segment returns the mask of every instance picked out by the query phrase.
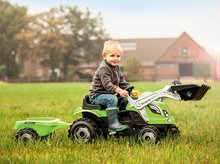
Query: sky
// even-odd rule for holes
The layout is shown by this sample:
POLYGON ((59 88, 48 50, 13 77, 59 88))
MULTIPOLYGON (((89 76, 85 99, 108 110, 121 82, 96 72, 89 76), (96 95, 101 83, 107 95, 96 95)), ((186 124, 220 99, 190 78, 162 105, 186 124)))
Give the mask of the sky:
POLYGON ((33 14, 48 10, 52 7, 67 6, 77 6, 84 11, 87 6, 94 16, 100 13, 104 23, 104 26, 112 38, 178 38, 183 32, 187 32, 195 41, 210 52, 220 52, 220 0, 9 0, 10 3, 25 6, 28 8, 28 13, 33 14))

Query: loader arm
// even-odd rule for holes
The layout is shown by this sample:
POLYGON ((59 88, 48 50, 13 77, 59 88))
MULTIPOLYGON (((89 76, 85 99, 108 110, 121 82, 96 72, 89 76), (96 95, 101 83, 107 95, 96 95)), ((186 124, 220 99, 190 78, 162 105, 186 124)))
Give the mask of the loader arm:
POLYGON ((168 85, 161 89, 157 91, 153 92, 145 92, 142 94, 140 96, 137 100, 133 100, 130 96, 127 97, 129 104, 137 109, 141 110, 142 109, 151 103, 156 100, 167 98, 169 98, 177 100, 186 100, 184 101, 193 100, 201 100, 206 93, 211 87, 206 85, 202 85, 200 86, 193 84, 188 84, 184 85, 180 84, 175 84, 177 85, 168 85))

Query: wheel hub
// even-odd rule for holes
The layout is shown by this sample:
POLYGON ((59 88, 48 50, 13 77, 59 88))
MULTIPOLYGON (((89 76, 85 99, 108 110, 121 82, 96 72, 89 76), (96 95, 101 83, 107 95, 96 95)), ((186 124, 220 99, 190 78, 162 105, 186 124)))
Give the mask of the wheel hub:
POLYGON ((32 140, 33 138, 33 136, 31 134, 25 133, 20 137, 24 140, 32 140))
POLYGON ((143 135, 141 137, 142 142, 144 142, 155 143, 156 141, 156 140, 155 136, 153 132, 147 132, 143 133, 143 135))
POLYGON ((74 136, 76 140, 85 142, 89 140, 90 138, 90 133, 88 128, 84 127, 80 127, 76 129, 74 133, 74 136))

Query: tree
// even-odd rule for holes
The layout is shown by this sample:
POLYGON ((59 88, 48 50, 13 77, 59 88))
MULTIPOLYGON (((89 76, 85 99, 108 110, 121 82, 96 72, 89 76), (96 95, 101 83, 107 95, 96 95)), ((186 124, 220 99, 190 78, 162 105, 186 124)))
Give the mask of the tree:
POLYGON ((103 24, 102 19, 100 14, 93 16, 92 15, 88 8, 87 8, 85 12, 83 12, 76 7, 68 7, 64 9, 67 11, 66 20, 66 29, 68 32, 66 33, 66 37, 69 43, 71 43, 67 53, 65 54, 63 64, 64 77, 67 78, 68 72, 68 66, 73 64, 76 68, 78 64, 83 62, 87 63, 92 62, 96 62, 98 61, 100 57, 101 51, 103 45, 103 41, 107 39, 109 37, 104 28, 103 29, 103 24))
POLYGON ((11 5, 9 2, 0 0, 0 51, 0 65, 4 65, 5 69, 6 69, 5 73, 8 78, 12 78, 17 76, 19 67, 18 68, 18 63, 16 63, 17 53, 18 44, 15 40, 14 38, 16 34, 22 30, 26 23, 26 19, 27 9, 24 7, 19 6, 15 5, 11 5))
POLYGON ((64 79, 68 78, 69 65, 73 65, 76 69, 79 63, 86 62, 97 61, 98 58, 101 51, 103 41, 106 40, 107 36, 103 27, 102 22, 100 15, 93 17, 88 9, 84 13, 76 7, 61 7, 59 8, 54 8, 47 12, 42 13, 35 15, 29 17, 29 21, 28 25, 21 33, 17 34, 16 39, 21 43, 20 46, 22 48, 20 54, 28 54, 32 57, 40 57, 44 59, 43 63, 42 61, 43 66, 49 66, 52 71, 51 80, 54 81, 56 76, 55 75, 55 68, 58 68, 62 70, 64 74, 64 79))
POLYGON ((63 67, 62 66, 62 62, 64 54, 67 50, 70 43, 66 41, 65 34, 63 34, 63 33, 66 27, 65 26, 65 21, 64 14, 65 14, 61 7, 59 10, 58 8, 53 8, 49 11, 39 15, 36 19, 41 27, 42 32, 39 39, 39 43, 42 50, 44 50, 44 54, 48 54, 49 58, 44 60, 44 65, 49 65, 51 70, 51 81, 56 81, 57 76, 55 70, 57 68, 63 67))
POLYGON ((55 70, 56 69, 61 67, 62 61, 62 57, 64 54, 69 43, 66 40, 64 35, 62 31, 65 27, 63 14, 62 10, 55 8, 53 8, 49 11, 34 15, 29 17, 29 21, 30 20, 28 25, 23 32, 19 33, 16 38, 20 41, 22 42, 21 47, 24 47, 21 52, 20 54, 26 54, 26 57, 29 56, 32 58, 41 58, 43 59, 42 66, 44 66, 49 67, 51 71, 50 78, 51 81, 55 81, 57 80, 57 76, 55 70), (23 52, 25 51, 26 53, 23 52))

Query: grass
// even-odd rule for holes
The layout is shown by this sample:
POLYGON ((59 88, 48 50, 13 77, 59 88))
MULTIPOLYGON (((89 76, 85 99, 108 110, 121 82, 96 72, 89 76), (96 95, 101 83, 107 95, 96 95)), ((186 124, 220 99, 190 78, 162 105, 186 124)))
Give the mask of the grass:
MULTIPOLYGON (((34 143, 23 144, 15 141, 15 137, 16 131, 12 129, 16 121, 25 119, 29 117, 47 116, 59 118, 67 122, 71 122, 77 118, 72 114, 74 109, 81 105, 83 95, 88 94, 90 83, 69 83, 25 84, 14 84, 0 83, 0 159, 0 163, 136 163, 220 163, 220 103, 219 99, 220 91, 220 83, 208 83, 213 87, 202 100, 197 102, 193 101, 185 101, 166 100, 166 102, 173 112, 179 128, 181 132, 181 137, 176 140, 162 140, 158 145, 151 145, 141 146, 131 138, 120 138, 122 139, 110 138, 107 140, 101 139, 89 144, 80 144, 70 141, 67 136, 67 129, 61 130, 52 135, 51 139, 43 141, 38 141, 34 143)), ((141 91, 153 91, 161 88, 167 83, 134 83, 134 86, 141 91)))

